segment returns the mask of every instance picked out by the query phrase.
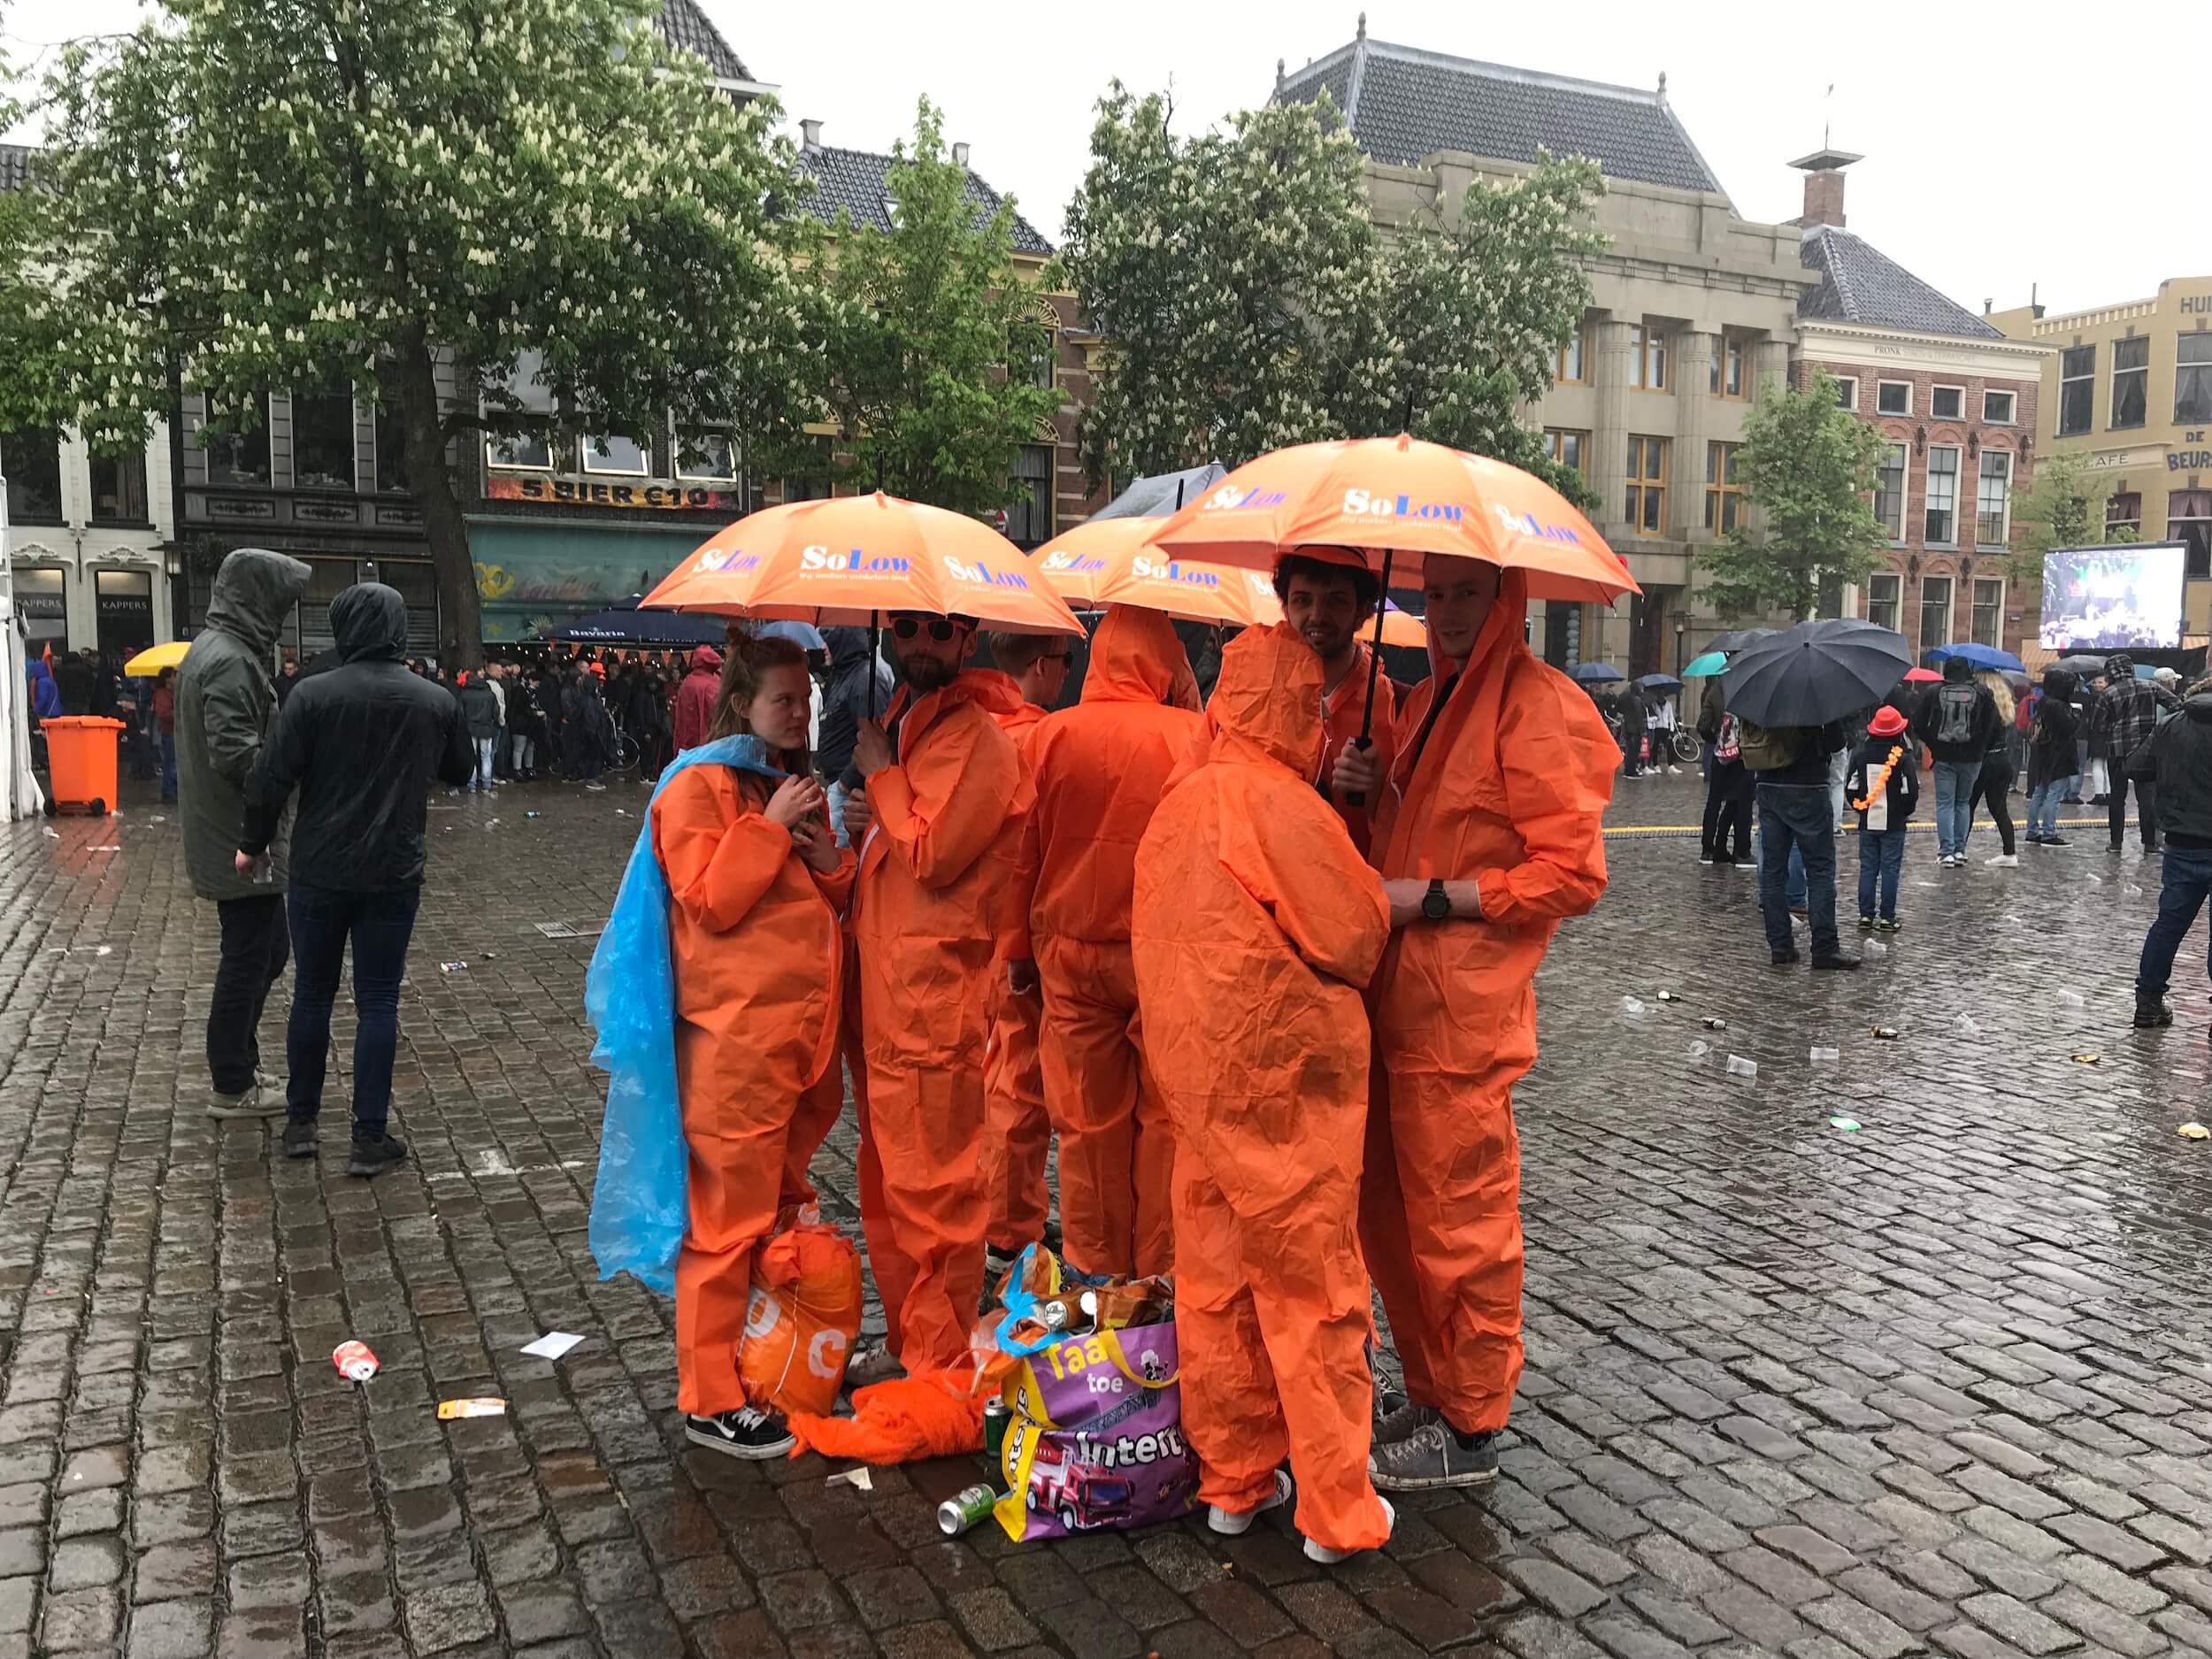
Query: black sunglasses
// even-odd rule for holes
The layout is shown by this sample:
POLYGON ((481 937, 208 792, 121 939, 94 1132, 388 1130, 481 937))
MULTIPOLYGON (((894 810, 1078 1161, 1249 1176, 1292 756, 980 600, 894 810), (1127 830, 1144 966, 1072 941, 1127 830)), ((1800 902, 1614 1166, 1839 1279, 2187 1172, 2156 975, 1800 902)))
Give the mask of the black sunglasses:
POLYGON ((932 618, 925 624, 921 618, 902 615, 894 619, 891 625, 892 634, 902 641, 914 640, 926 625, 932 640, 940 642, 948 642, 955 637, 956 625, 945 618, 932 618))

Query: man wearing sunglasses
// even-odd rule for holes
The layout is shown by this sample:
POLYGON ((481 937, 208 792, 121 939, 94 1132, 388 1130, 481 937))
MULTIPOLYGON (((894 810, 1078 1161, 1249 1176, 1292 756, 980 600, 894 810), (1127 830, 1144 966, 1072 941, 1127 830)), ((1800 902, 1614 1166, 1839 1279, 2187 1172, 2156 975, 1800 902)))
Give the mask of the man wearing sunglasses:
POLYGON ((855 1076, 862 1132, 859 1174, 864 1233, 888 1326, 884 1356, 857 1358, 847 1375, 856 1386, 895 1371, 946 1370, 964 1358, 980 1290, 988 1206, 980 1157, 985 1113, 983 1080, 994 968, 1012 942, 1015 869, 1019 833, 1034 795, 1017 744, 1001 725, 1021 707, 1021 694, 1004 673, 965 667, 978 641, 973 619, 903 612, 890 617, 890 650, 902 683, 886 712, 888 725, 863 721, 853 750, 865 788, 847 800, 846 827, 860 853, 852 910, 864 1078, 855 1076))

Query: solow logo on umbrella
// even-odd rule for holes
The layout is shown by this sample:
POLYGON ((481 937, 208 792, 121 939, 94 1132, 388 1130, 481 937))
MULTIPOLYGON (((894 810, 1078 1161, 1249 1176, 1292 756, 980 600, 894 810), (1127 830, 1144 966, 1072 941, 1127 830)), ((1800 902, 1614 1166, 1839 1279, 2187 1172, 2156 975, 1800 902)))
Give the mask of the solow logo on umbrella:
POLYGON ((1047 553, 1042 561, 1042 568, 1055 572, 1093 573, 1104 569, 1106 562, 1103 557, 1065 549, 1047 553))
POLYGON ((1030 586, 1025 574, 1015 571, 995 571, 980 562, 971 565, 952 555, 945 555, 943 562, 948 572, 955 580, 987 586, 1026 589, 1030 586))
POLYGON ((1209 587, 1218 587, 1219 580, 1217 572, 1185 566, 1173 560, 1163 562, 1139 555, 1133 562, 1132 575, 1138 580, 1156 579, 1173 582, 1209 587))
POLYGON ((746 571, 757 567, 758 557, 736 547, 719 549, 710 547, 701 552, 695 569, 700 572, 746 571))
POLYGON ((1459 522, 1464 518, 1464 509, 1460 503, 1445 502, 1417 502, 1406 494, 1376 494, 1363 488, 1348 488, 1344 492, 1342 510, 1347 514, 1383 518, 1459 522))
POLYGON ((854 548, 847 551, 833 551, 821 545, 809 545, 801 549, 801 567, 803 571, 813 571, 900 573, 910 568, 906 557, 895 555, 868 555, 862 549, 854 548))
POLYGON ((1540 521, 1532 513, 1519 512, 1502 504, 1494 504, 1494 511, 1503 527, 1514 533, 1548 541, 1558 541, 1578 546, 1582 543, 1579 534, 1571 527, 1540 521))
POLYGON ((1284 491, 1253 488, 1224 488, 1205 500, 1202 511, 1265 509, 1281 505, 1287 500, 1284 491))

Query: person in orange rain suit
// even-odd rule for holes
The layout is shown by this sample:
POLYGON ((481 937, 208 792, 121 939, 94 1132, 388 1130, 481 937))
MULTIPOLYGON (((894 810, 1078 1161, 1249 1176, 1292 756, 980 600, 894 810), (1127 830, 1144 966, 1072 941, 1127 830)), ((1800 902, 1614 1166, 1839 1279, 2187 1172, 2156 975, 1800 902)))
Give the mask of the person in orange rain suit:
POLYGON ((891 652, 905 684, 887 711, 899 729, 895 754, 882 725, 861 723, 853 757, 866 787, 846 802, 847 833, 861 849, 852 911, 864 1075, 854 1079, 862 1130, 858 1174, 864 1236, 888 1326, 882 1355, 856 1356, 847 1374, 855 1386, 896 1371, 951 1369, 966 1356, 982 1285, 988 1201, 981 1160, 985 1113, 983 1077, 994 977, 1015 938, 1014 885, 1018 835, 1035 796, 1017 745, 1000 723, 1018 711, 1022 695, 1004 673, 962 667, 977 645, 972 620, 902 612, 891 617, 891 652))
POLYGON ((768 639, 731 653, 701 737, 757 739, 744 763, 687 765, 656 795, 649 812, 653 849, 670 887, 670 946, 675 987, 678 1094, 688 1149, 687 1226, 676 1262, 675 1296, 679 1401, 688 1440, 742 1458, 783 1456, 794 1442, 780 1414, 749 1407, 738 1369, 756 1254, 783 1206, 813 1200, 807 1168, 842 1107, 842 1081, 836 1062, 844 947, 839 920, 856 877, 852 856, 835 848, 823 790, 804 760, 811 688, 804 650, 789 641, 768 639), (754 762, 781 769, 777 778, 752 768, 754 762))
POLYGON ((1361 995, 1389 936, 1382 886, 1312 780, 1322 752, 1320 662, 1288 624, 1247 630, 1225 648, 1210 703, 1208 757, 1163 799, 1137 850, 1131 935, 1148 1056, 1166 1098, 1175 1133, 1176 1315, 1184 1429, 1201 1462, 1201 1490, 1214 1531, 1233 1534, 1289 1494, 1277 1467, 1289 1456, 1309 1555, 1325 1561, 1386 1541, 1394 1519, 1367 1475, 1373 1386, 1366 1356, 1372 1312, 1356 1234, 1362 1134, 1368 1109, 1369 1028, 1361 995))
POLYGON ((1202 716, 1167 703, 1187 657, 1169 619, 1158 611, 1113 604, 1094 633, 1080 702, 1046 718, 1026 736, 1025 750, 1038 796, 1022 838, 1018 881, 1032 949, 1019 949, 1009 975, 1018 992, 1042 988, 1041 1045, 1047 1104, 1058 1139, 1063 1256, 1082 1271, 1127 1278, 1171 1272, 1175 1256, 1170 1200, 1174 1139, 1146 1068, 1130 940, 1130 899, 1136 849, 1171 772, 1202 726, 1202 716))
MULTIPOLYGON (((989 1199, 986 1262, 989 1274, 1002 1272, 1026 1245, 1044 1240, 1048 1208, 1045 1171, 1052 1128, 1046 1109, 1038 1030, 1041 1004, 1036 995, 1016 995, 1008 975, 994 975, 988 1053, 985 1063, 986 1121, 982 1157, 989 1199)), ((1000 723, 1018 743, 1062 699, 1073 652, 1072 641, 1064 636, 995 632, 988 636, 992 659, 1014 681, 1024 701, 1000 723)))
MULTIPOLYGON (((1386 674, 1373 674, 1373 720, 1366 720, 1373 646, 1359 638, 1363 625, 1372 627, 1381 585, 1361 552, 1331 546, 1309 544, 1278 558, 1273 584, 1287 620, 1320 657, 1324 671, 1323 717, 1326 744, 1315 782, 1331 780, 1338 757, 1365 733, 1373 746, 1379 775, 1387 776, 1394 753, 1395 685, 1386 674)), ((1371 798, 1355 803, 1347 792, 1329 787, 1329 795, 1363 856, 1370 849, 1371 798)))
MULTIPOLYGON (((1378 1425, 1372 1469, 1383 1490, 1478 1485, 1495 1476, 1494 1432, 1506 1423, 1520 1367, 1523 1253, 1512 1086, 1536 1058, 1533 978, 1561 918, 1590 911, 1607 885, 1601 826, 1618 752, 1589 696, 1525 647, 1525 579, 1479 561, 1430 556, 1425 573, 1432 674, 1410 696, 1399 725, 1400 754, 1381 786, 1371 855, 1389 896, 1394 937, 1371 990, 1376 1047, 1362 1206, 1362 1241, 1401 1354, 1408 1397, 1378 1425)), ((1379 774, 1356 753, 1339 760, 1335 786, 1374 790, 1379 774)))

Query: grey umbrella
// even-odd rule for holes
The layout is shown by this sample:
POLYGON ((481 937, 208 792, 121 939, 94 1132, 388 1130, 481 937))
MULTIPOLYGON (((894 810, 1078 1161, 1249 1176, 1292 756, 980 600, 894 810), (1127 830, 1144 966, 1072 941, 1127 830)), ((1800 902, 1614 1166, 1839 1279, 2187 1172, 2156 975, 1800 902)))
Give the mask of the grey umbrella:
POLYGON ((2082 654, 2066 656, 2047 665, 2045 672, 2057 671, 2072 674, 2084 679, 2092 678, 2105 672, 2107 658, 2102 656, 2082 654))
POLYGON ((1705 649, 1729 652, 1740 651, 1762 640, 1771 637, 1779 631, 1771 628, 1754 627, 1726 633, 1707 643, 1705 649))

